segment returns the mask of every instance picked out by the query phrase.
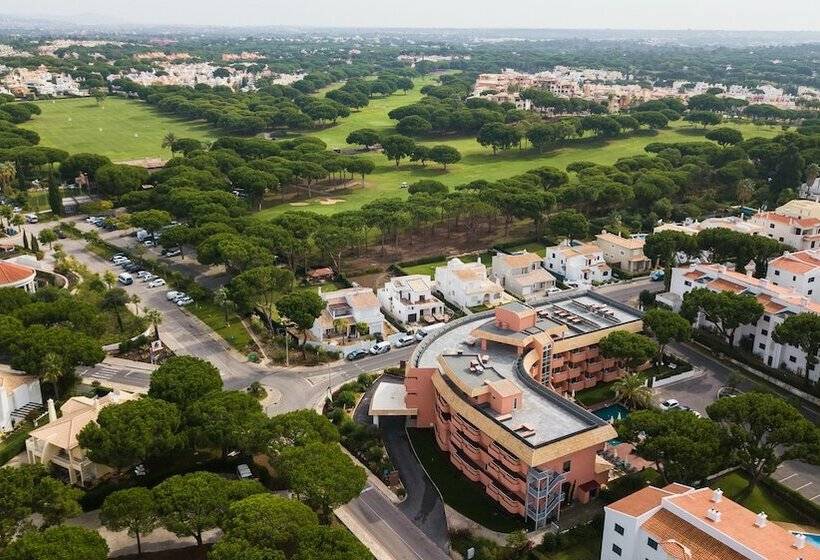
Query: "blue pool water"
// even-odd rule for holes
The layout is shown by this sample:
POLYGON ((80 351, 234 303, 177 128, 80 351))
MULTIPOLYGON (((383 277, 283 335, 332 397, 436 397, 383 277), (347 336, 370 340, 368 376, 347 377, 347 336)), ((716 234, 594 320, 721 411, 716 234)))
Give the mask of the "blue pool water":
MULTIPOLYGON (((620 404, 613 404, 592 412, 597 416, 607 421, 612 420, 616 420, 626 418, 629 414, 629 409, 620 404)), ((620 445, 621 441, 617 439, 609 440, 610 445, 615 446, 620 445)))
POLYGON ((819 548, 820 548, 820 534, 813 534, 805 533, 806 538, 807 542, 811 543, 814 547, 819 548))
POLYGON ((622 419, 627 417, 629 413, 629 409, 620 404, 612 404, 601 409, 594 411, 595 415, 607 421, 611 419, 614 420, 622 419))

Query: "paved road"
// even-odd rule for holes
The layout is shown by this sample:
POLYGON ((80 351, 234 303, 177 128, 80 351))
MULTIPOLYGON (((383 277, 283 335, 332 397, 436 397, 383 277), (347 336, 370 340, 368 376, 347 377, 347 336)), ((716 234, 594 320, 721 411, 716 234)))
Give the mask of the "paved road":
MULTIPOLYGON (((660 388, 656 392, 658 400, 674 398, 705 415, 706 407, 717 399, 718 390, 722 387, 726 386, 734 370, 710 356, 696 346, 676 344, 671 346, 673 351, 681 355, 694 366, 704 368, 704 375, 660 388)), ((771 477, 799 493, 808 499, 820 504, 820 471, 818 467, 795 461, 787 461, 782 464, 771 477)), ((804 415, 816 424, 820 422, 820 417, 817 410, 794 398, 792 403, 799 406, 804 415)), ((738 387, 741 391, 754 389, 754 383, 743 376, 738 387)))
POLYGON ((632 281, 615 284, 609 284, 593 289, 598 292, 614 300, 637 308, 640 293, 645 290, 654 293, 658 293, 663 291, 664 283, 652 281, 648 277, 632 281))

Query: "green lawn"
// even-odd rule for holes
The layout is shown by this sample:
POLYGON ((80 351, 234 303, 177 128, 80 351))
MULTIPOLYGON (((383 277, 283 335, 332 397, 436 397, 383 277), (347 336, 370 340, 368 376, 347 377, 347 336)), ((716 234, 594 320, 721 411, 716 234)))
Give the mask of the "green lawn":
POLYGON ((749 491, 748 486, 748 478, 743 472, 735 471, 716 480, 710 486, 714 488, 720 487, 728 497, 754 512, 764 511, 767 515, 769 520, 794 523, 804 523, 806 520, 775 494, 763 486, 758 484, 753 490, 749 491))
MULTIPOLYGON (((289 204, 276 205, 261 212, 260 217, 272 217, 290 209, 310 210, 322 214, 329 214, 356 209, 371 201, 389 196, 405 198, 408 192, 400 187, 402 182, 411 183, 421 179, 435 179, 451 187, 480 179, 492 181, 522 173, 535 168, 548 165, 563 169, 572 162, 584 160, 609 166, 622 157, 645 154, 644 147, 651 142, 679 142, 704 140, 698 129, 694 132, 688 123, 674 122, 668 129, 660 130, 654 135, 630 136, 607 141, 593 138, 577 140, 568 146, 543 154, 527 149, 513 149, 493 155, 490 149, 480 146, 473 137, 449 137, 421 142, 427 145, 445 143, 458 149, 463 157, 460 163, 449 166, 446 172, 437 164, 429 163, 424 167, 404 159, 399 167, 379 153, 371 152, 361 156, 372 158, 376 164, 375 172, 367 177, 365 189, 357 188, 347 195, 333 197, 345 200, 332 205, 320 204, 318 199, 305 205, 293 206, 289 204)), ((416 101, 420 95, 417 88, 406 95, 398 94, 385 98, 372 100, 369 106, 332 127, 308 133, 324 140, 331 148, 345 146, 345 138, 351 130, 368 127, 383 131, 391 130, 395 122, 387 118, 387 112, 396 107, 416 101)), ((783 132, 779 126, 761 126, 743 123, 727 123, 723 126, 740 129, 746 137, 773 137, 783 132)))
POLYGON ((71 153, 86 152, 103 154, 115 161, 128 160, 149 157, 171 157, 170 151, 161 147, 162 139, 169 131, 179 136, 211 141, 217 134, 205 123, 189 122, 162 115, 143 102, 110 97, 99 107, 94 99, 81 98, 37 102, 43 113, 20 126, 37 131, 41 138, 41 145, 63 149, 71 153))
POLYGON ((544 257, 546 252, 546 246, 543 242, 535 241, 533 242, 525 243, 506 248, 506 252, 512 253, 520 251, 526 251, 537 254, 542 257, 544 257))
POLYGON ((224 311, 215 304, 208 301, 201 301, 193 304, 186 308, 211 328, 215 332, 240 352, 245 353, 253 341, 242 323, 240 318, 235 314, 229 312, 227 325, 226 323, 224 311))
POLYGON ((450 463, 448 455, 440 450, 435 441, 435 436, 432 429, 410 429, 408 432, 414 448, 427 472, 442 494, 444 501, 462 514, 492 530, 506 533, 525 528, 524 520, 516 516, 512 516, 486 495, 482 486, 469 480, 450 463))

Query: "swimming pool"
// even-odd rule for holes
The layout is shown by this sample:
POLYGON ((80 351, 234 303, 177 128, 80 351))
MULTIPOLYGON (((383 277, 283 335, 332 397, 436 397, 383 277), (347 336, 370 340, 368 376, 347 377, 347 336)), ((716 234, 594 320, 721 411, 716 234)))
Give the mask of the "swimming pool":
MULTIPOLYGON (((613 421, 625 418, 629 415, 629 409, 620 404, 611 404, 592 413, 608 422, 611 420, 613 421)), ((613 446, 616 446, 623 442, 617 439, 611 439, 608 443, 613 446)))
POLYGON ((805 537, 806 535, 806 540, 816 548, 820 548, 820 534, 816 534, 804 533, 805 537))
POLYGON ((607 421, 612 420, 617 420, 625 418, 629 415, 629 409, 620 404, 613 404, 592 412, 597 416, 607 421))

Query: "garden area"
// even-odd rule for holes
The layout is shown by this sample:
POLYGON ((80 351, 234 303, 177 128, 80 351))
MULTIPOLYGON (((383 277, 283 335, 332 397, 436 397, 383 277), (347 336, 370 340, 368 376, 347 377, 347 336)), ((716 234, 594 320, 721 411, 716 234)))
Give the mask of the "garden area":
MULTIPOLYGON (((442 256, 427 262, 421 262, 399 263, 397 266, 401 272, 407 275, 418 274, 427 275, 434 277, 436 268, 446 266, 448 260, 455 258, 455 255, 448 257, 442 256)), ((496 253, 493 251, 486 251, 480 254, 473 254, 458 256, 461 261, 465 263, 480 262, 489 268, 492 261, 492 256, 496 253)))
POLYGON ((447 454, 439 449, 435 441, 435 436, 432 429, 409 429, 408 433, 414 449, 427 473, 442 495, 444 502, 467 517, 491 530, 507 533, 526 528, 523 518, 509 514, 494 501, 487 496, 482 486, 469 480, 451 464, 447 454))

